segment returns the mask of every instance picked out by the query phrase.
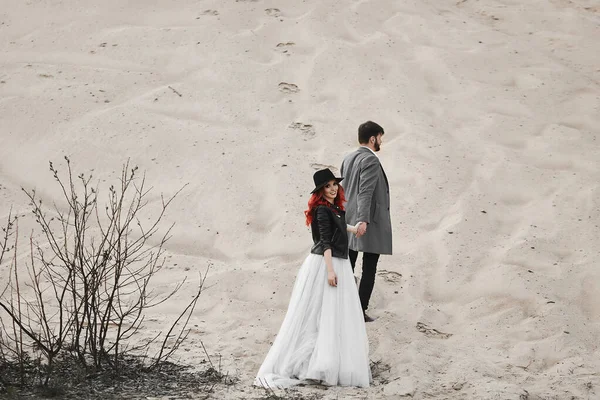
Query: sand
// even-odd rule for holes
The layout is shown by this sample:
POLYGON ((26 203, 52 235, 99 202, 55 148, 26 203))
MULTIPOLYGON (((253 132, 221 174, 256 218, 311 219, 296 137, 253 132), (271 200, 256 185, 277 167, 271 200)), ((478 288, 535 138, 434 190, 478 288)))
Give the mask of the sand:
MULTIPOLYGON (((176 223, 160 287, 166 291, 186 275, 193 279, 211 263, 206 289, 191 324, 196 325, 179 359, 198 366, 205 357, 199 341, 239 383, 215 394, 215 398, 257 398, 264 392, 250 385, 282 321, 296 273, 312 242, 302 219, 315 170, 327 166, 338 168, 344 155, 356 148, 356 128, 370 118, 386 128, 380 156, 391 186, 394 256, 381 257, 371 310, 377 321, 368 325, 372 359, 390 366, 372 388, 301 388, 301 393, 325 398, 506 399, 600 399, 600 183, 600 7, 595 0, 544 0, 306 1, 229 0, 225 1, 2 1, 0 13, 0 215, 5 222, 9 209, 25 215, 29 208, 20 187, 35 188, 44 199, 64 204, 48 170, 49 160, 64 170, 66 154, 78 172, 92 171, 101 188, 114 183, 126 159, 143 170, 154 189, 147 216, 155 212, 160 193, 171 195, 187 183, 164 219, 176 223)), ((150 317, 147 332, 159 330, 191 296, 193 285, 186 285, 174 301, 150 317)))

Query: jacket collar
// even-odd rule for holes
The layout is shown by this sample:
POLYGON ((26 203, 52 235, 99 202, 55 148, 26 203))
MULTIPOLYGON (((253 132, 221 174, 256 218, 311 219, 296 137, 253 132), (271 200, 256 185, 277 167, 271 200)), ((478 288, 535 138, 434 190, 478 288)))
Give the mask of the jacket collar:
POLYGON ((373 150, 366 146, 362 145, 359 147, 359 151, 364 152, 369 152, 379 158, 379 156, 373 150))
POLYGON ((341 209, 341 208, 334 204, 327 202, 327 204, 323 204, 322 206, 323 206, 330 210, 334 213, 339 214, 345 214, 345 211, 341 209))

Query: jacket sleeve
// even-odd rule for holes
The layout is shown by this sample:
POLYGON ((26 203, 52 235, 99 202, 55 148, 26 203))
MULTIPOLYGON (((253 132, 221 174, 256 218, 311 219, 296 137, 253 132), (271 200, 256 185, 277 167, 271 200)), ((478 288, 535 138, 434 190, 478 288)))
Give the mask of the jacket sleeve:
POLYGON ((365 160, 369 163, 362 167, 360 171, 358 192, 357 199, 357 221, 370 223, 370 213, 374 190, 377 183, 377 174, 380 167, 378 160, 374 159, 375 160, 365 160))
POLYGON ((325 206, 319 206, 316 210, 316 217, 321 241, 323 245, 323 250, 331 249, 332 247, 331 240, 332 242, 332 226, 330 217, 330 213, 325 206))

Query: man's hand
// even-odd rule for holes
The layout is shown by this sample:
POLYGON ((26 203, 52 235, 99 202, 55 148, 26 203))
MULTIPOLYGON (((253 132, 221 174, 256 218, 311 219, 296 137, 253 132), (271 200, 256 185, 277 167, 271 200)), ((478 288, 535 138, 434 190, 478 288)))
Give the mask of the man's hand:
POLYGON ((366 233, 367 229, 367 223, 365 222, 360 222, 356 225, 357 229, 357 233, 356 236, 357 238, 360 237, 366 233))

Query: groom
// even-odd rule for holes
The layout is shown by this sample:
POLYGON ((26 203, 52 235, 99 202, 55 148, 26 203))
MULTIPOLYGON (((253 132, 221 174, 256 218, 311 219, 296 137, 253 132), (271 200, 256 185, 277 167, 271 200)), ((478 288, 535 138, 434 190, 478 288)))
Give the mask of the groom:
POLYGON ((368 121, 359 126, 358 133, 359 148, 345 157, 340 170, 341 174, 344 178, 344 187, 347 200, 346 209, 346 221, 350 224, 354 225, 360 222, 356 236, 349 234, 349 256, 353 271, 359 252, 363 252, 362 275, 359 288, 359 295, 364 315, 365 322, 373 322, 373 318, 369 317, 366 313, 374 285, 378 259, 381 254, 392 255, 392 231, 391 227, 389 187, 386 175, 377 155, 380 149, 384 132, 383 128, 374 122, 368 121))

